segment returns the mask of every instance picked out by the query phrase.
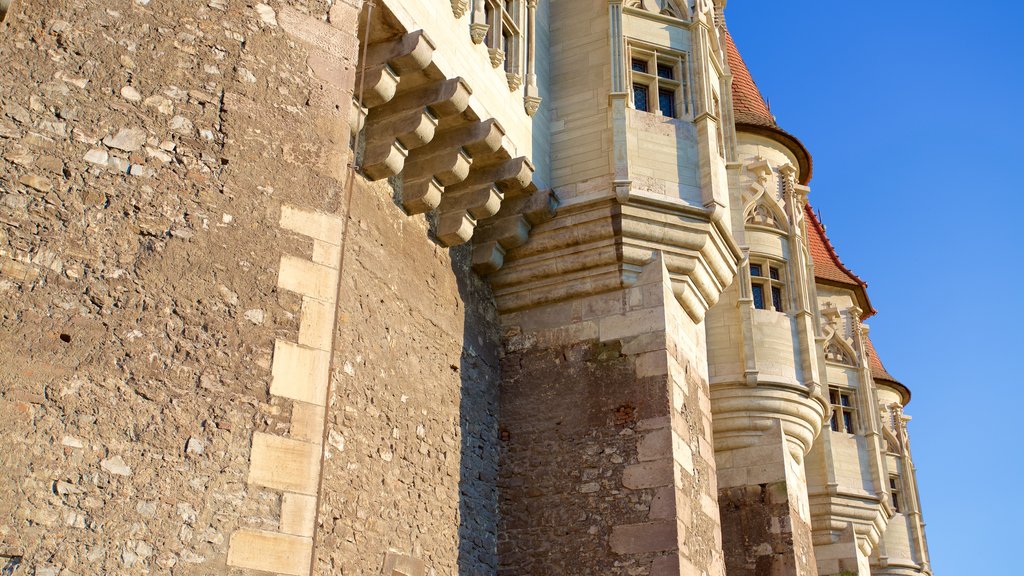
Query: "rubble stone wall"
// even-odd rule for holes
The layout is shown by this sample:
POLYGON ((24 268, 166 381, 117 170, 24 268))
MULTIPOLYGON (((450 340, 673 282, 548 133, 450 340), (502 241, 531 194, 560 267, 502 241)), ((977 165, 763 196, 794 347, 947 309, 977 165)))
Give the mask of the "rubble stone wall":
MULTIPOLYGON (((276 340, 296 341, 303 312, 301 296, 279 286, 282 257, 317 258, 313 239, 281 228, 283 206, 342 217, 357 9, 351 4, 309 0, 277 2, 103 0, 43 0, 13 3, 0 28, 2 102, 0 108, 0 383, 0 553, 37 574, 250 574, 227 564, 230 536, 240 530, 281 531, 282 492, 250 483, 253 435, 293 436, 293 401, 270 395, 276 340), (310 40, 324 40, 333 60, 313 71, 310 40)), ((465 253, 436 248, 423 218, 408 218, 392 203, 390 189, 357 187, 349 259, 344 272, 328 413, 315 566, 324 572, 378 573, 390 548, 417 555, 438 573, 455 573, 458 564, 486 573, 494 561, 496 446, 496 333, 489 294, 467 268, 465 253)))

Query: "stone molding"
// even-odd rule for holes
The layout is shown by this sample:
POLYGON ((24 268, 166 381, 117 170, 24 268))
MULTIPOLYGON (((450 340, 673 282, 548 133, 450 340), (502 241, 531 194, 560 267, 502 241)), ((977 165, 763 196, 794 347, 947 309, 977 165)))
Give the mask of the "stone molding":
POLYGON ((690 206, 679 200, 630 190, 628 184, 563 205, 555 218, 534 228, 530 243, 505 254, 505 267, 489 277, 500 311, 508 312, 627 287, 635 283, 640 271, 655 252, 663 253, 674 295, 694 322, 699 322, 734 278, 741 253, 716 211, 690 206))

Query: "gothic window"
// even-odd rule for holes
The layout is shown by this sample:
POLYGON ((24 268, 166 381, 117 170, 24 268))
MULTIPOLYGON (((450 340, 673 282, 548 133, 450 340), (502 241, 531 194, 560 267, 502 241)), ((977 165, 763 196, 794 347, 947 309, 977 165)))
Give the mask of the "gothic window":
POLYGON ((746 224, 768 227, 781 231, 785 231, 785 228, 776 214, 764 201, 760 201, 750 211, 746 219, 746 224))
POLYGON ((749 265, 751 284, 751 293, 755 309, 772 310, 778 312, 785 312, 784 295, 784 288, 782 264, 772 260, 752 258, 749 265))
POLYGON ((846 347, 839 343, 834 338, 825 345, 825 356, 827 361, 851 366, 855 366, 856 364, 855 360, 846 347))
POLYGON ((830 424, 833 431, 850 434, 854 434, 854 414, 853 391, 836 387, 829 387, 830 402, 832 406, 832 416, 830 424))
POLYGON ((630 57, 630 81, 633 109, 673 118, 682 118, 691 115, 688 88, 686 81, 687 72, 685 55, 662 48, 637 47, 631 45, 629 49, 630 57))
POLYGON ((889 480, 890 496, 892 505, 894 512, 899 513, 903 512, 901 508, 903 501, 900 479, 899 475, 890 475, 889 480))

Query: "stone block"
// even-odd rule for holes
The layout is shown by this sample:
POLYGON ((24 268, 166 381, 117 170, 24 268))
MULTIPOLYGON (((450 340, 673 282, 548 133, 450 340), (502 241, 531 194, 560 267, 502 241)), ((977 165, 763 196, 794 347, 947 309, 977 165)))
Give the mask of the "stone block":
POLYGON ((635 554, 667 551, 678 549, 676 523, 674 519, 646 523, 623 525, 613 527, 609 540, 609 545, 613 552, 620 554, 635 554))
POLYGON ((293 402, 289 435, 293 439, 314 444, 322 444, 324 427, 324 407, 299 401, 293 402))
POLYGON ((278 339, 275 344, 270 394, 321 406, 325 405, 329 375, 330 353, 325 351, 302 346, 278 339))
POLYGON ((341 60, 354 61, 358 47, 357 39, 351 34, 343 32, 324 23, 289 6, 282 6, 277 18, 280 25, 289 35, 319 50, 329 57, 341 60))
POLYGON ((641 489, 668 486, 673 483, 673 461, 670 457, 665 459, 637 464, 626 467, 623 472, 623 486, 630 489, 641 489))
POLYGON ((671 455, 672 451, 672 436, 671 431, 667 426, 666 427, 647 433, 638 444, 638 459, 643 462, 661 459, 671 455))
POLYGON ((385 557, 382 573, 385 576, 423 576, 427 570, 422 560, 398 553, 389 551, 385 557))
POLYGON ((244 529, 231 534, 227 563, 231 566, 294 576, 308 574, 310 570, 312 551, 312 539, 310 538, 264 531, 244 529))
POLYGON ((282 495, 280 525, 280 532, 305 537, 312 537, 314 532, 316 512, 316 496, 286 492, 282 495))
POLYGON ((341 247, 316 238, 313 245, 312 261, 336 270, 339 268, 341 256, 341 247))
POLYGON ((658 489, 650 504, 649 515, 649 519, 674 519, 676 516, 676 509, 675 486, 666 486, 658 489))
POLYGON ((278 287, 326 302, 335 303, 337 296, 337 284, 339 276, 338 271, 329 267, 289 255, 284 255, 281 259, 278 280, 278 287))
POLYGON ((256 432, 253 436, 252 452, 250 458, 249 483, 279 490, 310 495, 315 495, 317 490, 321 451, 319 445, 264 433, 256 432))
POLYGON ((344 223, 341 218, 329 214, 307 211, 284 204, 281 208, 280 227, 339 247, 342 239, 344 223))
POLYGON ((335 317, 335 304, 324 302, 311 298, 303 298, 301 311, 298 341, 300 345, 328 352, 331 351, 335 317))
POLYGON ((601 318, 599 325, 600 339, 605 342, 612 340, 636 336, 647 333, 658 332, 665 332, 665 323, 664 308, 652 308, 634 311, 626 314, 601 318))

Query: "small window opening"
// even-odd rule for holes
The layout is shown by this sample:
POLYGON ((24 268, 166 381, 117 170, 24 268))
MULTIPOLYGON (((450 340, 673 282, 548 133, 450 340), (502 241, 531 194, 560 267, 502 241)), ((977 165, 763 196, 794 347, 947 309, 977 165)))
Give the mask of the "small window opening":
POLYGON ((751 262, 749 265, 751 285, 751 293, 755 309, 772 310, 778 312, 785 312, 784 291, 784 286, 780 267, 773 265, 771 261, 762 260, 761 262, 751 262), (765 276, 765 267, 769 273, 765 276))
POLYGON ((831 387, 829 390, 833 413, 832 412, 831 427, 832 431, 854 434, 854 411, 852 397, 852 391, 831 387))
POLYGON ((649 96, 648 89, 645 85, 633 84, 633 97, 635 109, 646 112, 649 111, 649 96))
POLYGON ((891 500, 893 508, 896 513, 900 513, 901 509, 902 497, 900 487, 899 476, 892 475, 889 479, 891 500))

